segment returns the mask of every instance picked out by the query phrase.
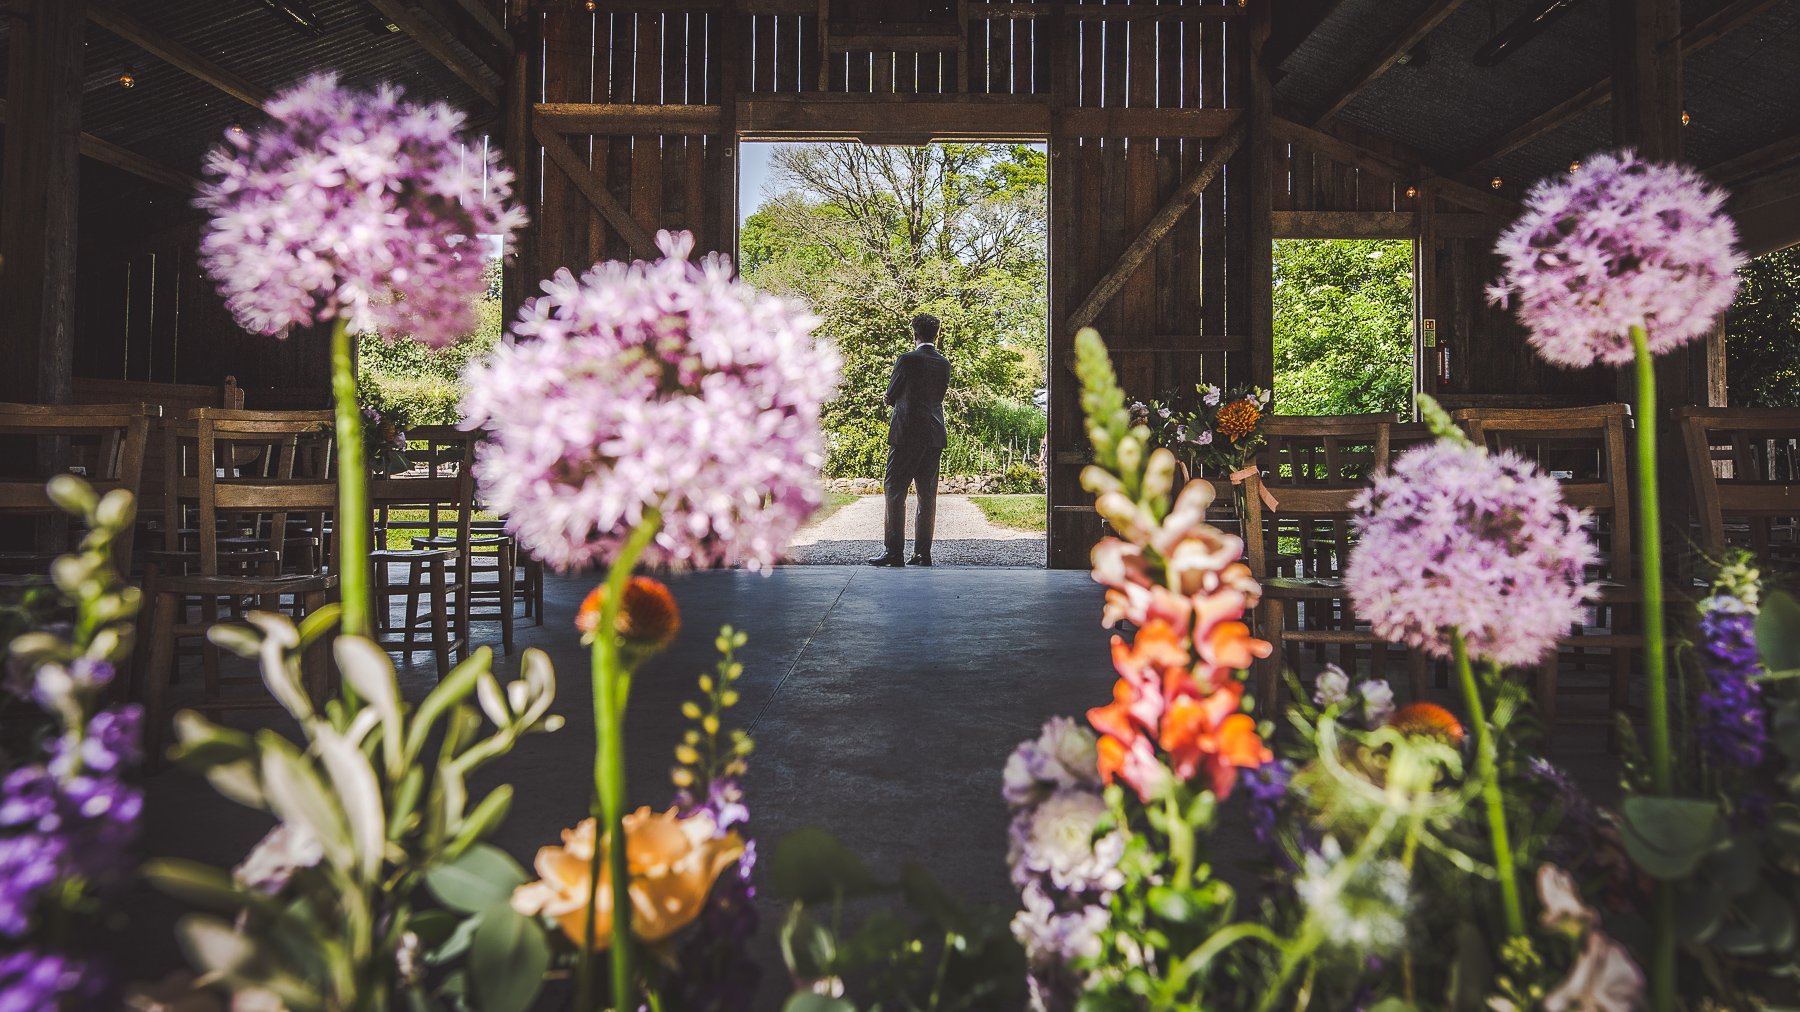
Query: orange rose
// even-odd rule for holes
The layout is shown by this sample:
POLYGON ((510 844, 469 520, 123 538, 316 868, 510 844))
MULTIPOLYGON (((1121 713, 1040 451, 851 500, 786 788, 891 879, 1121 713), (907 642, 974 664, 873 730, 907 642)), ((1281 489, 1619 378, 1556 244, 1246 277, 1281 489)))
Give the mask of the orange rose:
MULTIPOLYGON (((700 914, 716 878, 739 860, 744 851, 743 841, 734 831, 718 838, 712 817, 703 812, 681 819, 674 808, 657 815, 646 806, 624 817, 633 934, 647 942, 662 942, 692 922, 700 914)), ((589 818, 562 834, 563 846, 540 848, 533 865, 541 880, 516 887, 511 906, 525 916, 547 915, 555 919, 567 936, 579 946, 585 938, 591 865, 594 855, 596 822, 589 818)), ((600 854, 600 881, 595 900, 595 947, 603 950, 610 944, 612 897, 605 847, 600 854)))
MULTIPOLYGON (((647 650, 659 650, 669 645, 681 628, 680 613, 673 594, 663 583, 646 576, 633 576, 627 585, 622 605, 616 618, 615 627, 622 640, 630 646, 647 650)), ((579 607, 575 622, 577 628, 586 639, 598 629, 605 595, 605 585, 600 585, 590 592, 579 607)))

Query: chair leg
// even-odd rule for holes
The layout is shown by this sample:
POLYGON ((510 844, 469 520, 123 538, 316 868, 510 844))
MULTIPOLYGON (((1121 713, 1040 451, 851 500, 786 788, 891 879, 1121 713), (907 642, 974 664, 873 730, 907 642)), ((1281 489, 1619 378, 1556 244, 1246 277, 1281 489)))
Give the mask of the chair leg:
MULTIPOLYGON (((432 644, 438 678, 441 682, 449 670, 450 636, 445 568, 446 560, 441 556, 430 560, 428 564, 431 572, 431 598, 432 644)), ((408 636, 410 642, 412 622, 409 617, 408 636)))
POLYGON ((147 560, 144 566, 140 608, 135 625, 133 650, 127 675, 127 694, 129 699, 136 700, 142 699, 146 688, 145 681, 150 655, 150 645, 153 633, 153 619, 160 579, 160 565, 154 561, 147 560))
POLYGON ((1421 701, 1427 699, 1428 687, 1428 658, 1422 651, 1410 648, 1407 651, 1407 664, 1411 697, 1413 701, 1421 701))
POLYGON ((1542 727, 1542 742, 1546 748, 1550 744, 1557 719, 1557 693, 1560 656, 1554 651, 1549 659, 1537 666, 1533 673, 1535 678, 1534 693, 1536 706, 1542 727))
POLYGON ((404 655, 409 665, 415 649, 416 628, 419 620, 419 601, 423 586, 423 577, 422 566, 432 565, 432 563, 416 558, 408 561, 408 576, 404 628, 404 655))
MULTIPOLYGON (((219 649, 215 646, 204 631, 201 635, 201 647, 205 684, 205 693, 208 698, 217 698, 220 692, 220 678, 219 649)), ((202 623, 203 629, 208 630, 219 622, 218 598, 210 593, 200 597, 202 623)))
MULTIPOLYGON (((302 671, 308 693, 312 698, 315 706, 323 706, 324 702, 336 695, 338 678, 330 647, 331 635, 320 635, 308 649, 302 658, 302 671)), ((305 613, 309 614, 326 604, 325 595, 320 591, 298 596, 305 613)))
POLYGON ((514 544, 509 540, 501 543, 497 555, 499 566, 500 596, 500 615, 503 637, 503 648, 509 655, 513 651, 514 611, 516 601, 515 588, 516 565, 514 544))
POLYGON ((174 629, 176 625, 179 597, 169 593, 159 593, 153 601, 150 641, 144 687, 145 720, 144 731, 144 752, 146 766, 152 770, 159 768, 163 760, 163 739, 167 723, 166 700, 171 671, 176 661, 174 629))
POLYGON ((1258 625, 1260 634, 1270 644, 1271 654, 1257 665, 1257 701, 1259 709, 1272 719, 1279 711, 1279 694, 1284 662, 1284 646, 1282 641, 1284 610, 1283 603, 1266 597, 1258 606, 1259 616, 1258 625))

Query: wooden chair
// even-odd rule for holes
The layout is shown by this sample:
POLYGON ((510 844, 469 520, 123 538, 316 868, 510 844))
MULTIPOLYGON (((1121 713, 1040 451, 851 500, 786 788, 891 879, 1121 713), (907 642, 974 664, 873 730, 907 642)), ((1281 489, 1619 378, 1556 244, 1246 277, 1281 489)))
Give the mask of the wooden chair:
MULTIPOLYGON (((99 495, 120 488, 139 496, 150 423, 162 413, 159 406, 147 404, 68 405, 7 404, 0 404, 0 437, 12 437, 18 452, 7 453, 7 473, 0 476, 0 513, 12 518, 50 519, 31 547, 0 554, 0 572, 41 575, 56 556, 73 547, 52 533, 64 516, 48 497, 45 485, 53 473, 71 471, 82 475, 99 495)), ((126 531, 114 546, 114 564, 128 578, 132 567, 133 531, 126 531)))
MULTIPOLYGON (((1310 644, 1321 653, 1334 645, 1346 670, 1354 672, 1360 649, 1369 647, 1372 675, 1385 675, 1388 650, 1396 648, 1371 632, 1354 616, 1341 577, 1353 544, 1351 503, 1365 488, 1369 477, 1388 462, 1391 415, 1280 416, 1267 420, 1264 430, 1268 443, 1259 466, 1268 473, 1254 478, 1245 500, 1248 564, 1263 586, 1263 599, 1257 610, 1258 631, 1274 648, 1259 670, 1259 702, 1278 707, 1280 676, 1291 648, 1310 644)), ((1424 655, 1408 650, 1409 685, 1415 698, 1424 695, 1424 655)))
POLYGON ((1643 649, 1643 637, 1636 627, 1643 596, 1633 548, 1632 508, 1627 451, 1630 406, 1618 403, 1579 407, 1543 408, 1482 408, 1457 411, 1453 417, 1467 429, 1471 439, 1494 451, 1512 449, 1558 479, 1564 501, 1594 515, 1592 530, 1603 561, 1589 576, 1600 583, 1600 598, 1592 605, 1593 621, 1559 640, 1557 655, 1535 669, 1536 706, 1547 736, 1558 720, 1558 695, 1605 693, 1609 708, 1597 719, 1583 722, 1613 726, 1614 713, 1630 707, 1631 652, 1643 649), (1559 683, 1565 655, 1576 668, 1586 668, 1592 649, 1609 652, 1611 674, 1605 686, 1564 686, 1559 683))
POLYGON ((1717 560, 1733 545, 1750 549, 1764 566, 1792 573, 1800 570, 1800 409, 1771 409, 1686 407, 1674 409, 1694 486, 1699 538, 1703 550, 1717 560))
MULTIPOLYGON (((288 527, 293 517, 323 515, 335 508, 338 484, 329 471, 330 411, 262 412, 201 408, 191 413, 196 451, 191 474, 178 469, 168 474, 172 500, 190 496, 196 501, 198 532, 194 572, 164 571, 145 590, 151 612, 146 685, 146 755, 157 757, 167 722, 166 695, 176 661, 177 638, 202 635, 218 621, 217 602, 257 599, 262 608, 271 610, 290 597, 299 616, 321 607, 337 585, 337 575, 327 572, 287 572, 283 557, 289 546, 288 527), (222 534, 248 529, 263 542, 257 550, 233 552, 221 546, 222 534), (210 604, 197 625, 186 623, 183 603, 191 597, 210 604), (230 527, 232 517, 250 517, 248 527, 230 527)), ((256 676, 225 677, 207 665, 203 712, 273 705, 266 697, 226 698, 221 690, 227 684, 261 683, 256 676)), ((305 663, 309 692, 321 701, 336 689, 322 639, 305 663)))
MULTIPOLYGON (((468 612, 470 620, 496 620, 501 624, 503 649, 508 653, 512 652, 518 595, 518 554, 516 540, 499 521, 474 521, 469 539, 471 553, 467 565, 459 569, 457 580, 468 584, 468 597, 472 603, 484 605, 481 610, 468 612), (477 580, 483 572, 495 574, 492 580, 477 580)), ((448 548, 453 542, 453 535, 440 534, 413 538, 414 548, 448 548)))
POLYGON ((433 653, 440 679, 448 673, 452 649, 460 661, 470 654, 470 594, 466 578, 471 565, 471 522, 475 492, 472 463, 475 435, 447 426, 420 426, 409 430, 406 457, 416 465, 406 473, 371 479, 370 496, 376 507, 375 550, 370 553, 375 577, 372 585, 373 623, 378 642, 386 649, 403 651, 410 662, 413 651, 429 648, 433 653), (441 547, 387 548, 389 531, 403 535, 415 530, 427 538, 447 537, 451 543, 441 547), (414 508, 426 513, 423 522, 395 520, 395 508, 414 508), (407 603, 397 627, 392 616, 392 601, 403 594, 407 603), (403 564, 406 573, 404 585, 393 583, 391 568, 403 564), (419 646, 421 628, 429 626, 426 648, 419 646), (429 593, 428 608, 420 612, 421 596, 429 593))

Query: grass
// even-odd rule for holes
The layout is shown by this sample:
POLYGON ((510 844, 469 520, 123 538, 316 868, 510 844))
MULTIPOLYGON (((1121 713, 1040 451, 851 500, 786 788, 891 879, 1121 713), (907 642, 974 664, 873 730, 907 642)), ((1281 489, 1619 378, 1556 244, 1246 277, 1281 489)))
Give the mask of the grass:
POLYGON ((856 501, 862 497, 855 494, 840 492, 826 491, 825 496, 825 501, 818 511, 809 518, 808 523, 817 523, 821 522, 846 505, 856 501))
MULTIPOLYGON (((417 529, 400 528, 385 530, 384 548, 391 550, 407 550, 412 548, 412 537, 425 535, 428 511, 423 509, 392 509, 388 514, 389 524, 417 525, 417 529)), ((444 527, 443 534, 454 534, 455 512, 452 508, 439 511, 440 522, 444 527)), ((477 522, 498 520, 497 515, 491 512, 478 510, 473 513, 472 519, 477 522)))
POLYGON ((1041 494, 1017 494, 1013 495, 978 495, 969 497, 969 501, 976 505, 990 522, 1003 527, 1032 532, 1044 532, 1046 528, 1046 497, 1041 494))

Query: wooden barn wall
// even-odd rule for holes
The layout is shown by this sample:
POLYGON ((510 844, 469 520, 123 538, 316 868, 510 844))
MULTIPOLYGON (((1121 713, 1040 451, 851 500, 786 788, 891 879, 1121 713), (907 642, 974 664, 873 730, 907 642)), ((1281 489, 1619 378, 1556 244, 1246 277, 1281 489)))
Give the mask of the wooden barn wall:
POLYGON ((197 259, 199 224, 168 229, 152 236, 125 236, 85 221, 78 256, 76 333, 72 373, 78 378, 220 386, 227 376, 235 376, 250 408, 322 407, 329 395, 329 361, 326 335, 310 328, 279 338, 248 334, 236 325, 197 259))
MULTIPOLYGON (((1083 566, 1100 526, 1077 476, 1087 457, 1066 321, 1203 160, 1245 107, 1252 20, 1231 0, 1173 4, 1069 4, 1058 18, 1055 5, 958 3, 948 14, 884 2, 877 27, 862 0, 761 7, 753 0, 691 6, 659 0, 626 10, 551 4, 535 16, 541 65, 531 99, 577 112, 576 106, 706 106, 717 111, 716 127, 698 110, 632 122, 669 133, 576 133, 584 124, 539 113, 536 126, 553 125, 590 178, 581 184, 546 156, 541 171, 534 258, 538 276, 633 254, 625 229, 689 228, 699 250, 735 246, 734 103, 818 99, 818 108, 859 95, 905 103, 1010 102, 1043 110, 1051 162, 1050 563, 1083 566), (1198 110, 1178 136, 1120 136, 1145 130, 1145 124, 1119 125, 1136 110, 1198 110), (595 208, 596 187, 610 197, 611 211, 595 208)), ((1204 383, 1269 382, 1251 372, 1250 171, 1242 148, 1095 317, 1130 395, 1147 397, 1204 383)))

